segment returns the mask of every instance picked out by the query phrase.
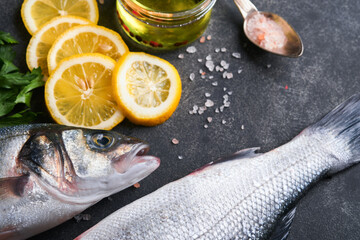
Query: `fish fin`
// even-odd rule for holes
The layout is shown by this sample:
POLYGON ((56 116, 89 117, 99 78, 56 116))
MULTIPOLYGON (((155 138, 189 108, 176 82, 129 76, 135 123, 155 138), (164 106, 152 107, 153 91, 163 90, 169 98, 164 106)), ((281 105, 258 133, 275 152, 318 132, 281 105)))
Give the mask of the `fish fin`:
POLYGON ((5 227, 4 229, 0 229, 0 240, 16 239, 20 239, 15 235, 19 235, 18 234, 16 227, 5 227))
POLYGON ((294 218, 296 211, 296 207, 295 207, 292 209, 285 215, 280 219, 276 227, 272 233, 269 239, 270 240, 286 240, 289 234, 292 222, 294 218))
POLYGON ((355 94, 326 115, 319 121, 308 128, 304 130, 304 134, 313 134, 327 145, 328 154, 333 158, 337 160, 333 162, 331 169, 327 174, 332 174, 342 170, 360 161, 360 94, 355 94))
POLYGON ((22 176, 5 178, 1 178, 0 181, 0 200, 6 198, 10 196, 21 197, 23 194, 25 185, 27 184, 29 175, 24 175, 22 176))
POLYGON ((248 158, 252 158, 261 155, 261 153, 257 153, 258 150, 260 150, 260 147, 252 147, 254 148, 249 148, 238 151, 231 155, 220 159, 214 163, 218 163, 228 161, 243 159, 248 158))

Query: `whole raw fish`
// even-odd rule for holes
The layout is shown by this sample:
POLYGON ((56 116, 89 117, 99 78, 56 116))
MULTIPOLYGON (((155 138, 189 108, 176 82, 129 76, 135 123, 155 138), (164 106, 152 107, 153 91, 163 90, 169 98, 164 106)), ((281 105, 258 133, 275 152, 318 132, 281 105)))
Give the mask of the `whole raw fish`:
POLYGON ((295 212, 293 207, 310 186, 326 175, 332 174, 344 169, 360 161, 360 95, 355 95, 328 114, 317 123, 309 127, 290 142, 265 154, 255 154, 256 148, 243 150, 219 162, 208 165, 181 179, 166 185, 154 192, 118 210, 81 235, 76 239, 123 239, 169 240, 194 239, 285 239, 289 231, 290 225, 295 212))
POLYGON ((97 130, 79 129, 57 125, 37 125, 19 126, 0 129, 0 239, 24 239, 55 226, 69 219, 104 198, 134 184, 150 174, 159 166, 159 158, 145 155, 149 149, 148 145, 136 139, 127 137, 115 132, 97 130))

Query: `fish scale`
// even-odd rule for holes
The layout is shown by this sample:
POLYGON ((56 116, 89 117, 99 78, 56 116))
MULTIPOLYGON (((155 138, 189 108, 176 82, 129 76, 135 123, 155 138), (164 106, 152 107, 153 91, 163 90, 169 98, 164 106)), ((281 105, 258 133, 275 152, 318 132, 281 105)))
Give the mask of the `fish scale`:
POLYGON ((256 148, 241 151, 216 163, 208 165, 183 178, 168 184, 148 195, 118 210, 78 237, 76 240, 137 239, 157 240, 180 239, 207 239, 211 240, 222 239, 268 239, 273 236, 278 236, 274 239, 286 239, 294 212, 294 207, 302 195, 314 184, 326 175, 330 175, 357 163, 360 159, 360 94, 354 96, 328 114, 317 123, 309 127, 288 143, 264 154, 254 154, 256 148))

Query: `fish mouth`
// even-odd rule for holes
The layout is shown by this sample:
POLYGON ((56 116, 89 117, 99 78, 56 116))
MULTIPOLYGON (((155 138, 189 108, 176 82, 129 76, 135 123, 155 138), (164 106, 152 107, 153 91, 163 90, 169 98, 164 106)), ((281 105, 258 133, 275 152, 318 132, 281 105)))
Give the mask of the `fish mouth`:
POLYGON ((116 171, 117 173, 122 174, 126 173, 129 169, 135 166, 144 164, 147 165, 152 165, 159 166, 160 162, 160 159, 154 156, 148 155, 146 155, 149 151, 150 148, 148 144, 140 143, 139 144, 135 144, 131 150, 127 153, 113 159, 112 161, 112 165, 116 171))

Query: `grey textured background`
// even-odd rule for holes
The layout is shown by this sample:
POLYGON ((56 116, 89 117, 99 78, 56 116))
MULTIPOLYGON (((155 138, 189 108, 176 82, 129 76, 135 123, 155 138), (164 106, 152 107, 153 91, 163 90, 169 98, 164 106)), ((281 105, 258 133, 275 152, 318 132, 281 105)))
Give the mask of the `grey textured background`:
MULTIPOLYGON (((218 0, 214 8, 212 18, 205 35, 212 35, 212 40, 200 45, 198 41, 193 44, 198 50, 194 55, 187 54, 184 48, 171 52, 155 54, 168 60, 177 67, 182 78, 183 86, 183 94, 179 107, 169 121, 157 127, 147 128, 133 125, 126 120, 114 130, 143 139, 151 144, 151 153, 160 157, 162 161, 160 168, 150 176, 141 182, 141 189, 130 188, 111 197, 112 201, 105 199, 84 212, 92 215, 91 220, 77 223, 73 219, 31 239, 72 239, 117 209, 139 198, 211 161, 244 148, 260 146, 265 152, 289 141, 304 128, 318 119, 344 100, 360 90, 360 65, 358 60, 360 53, 360 1, 344 0, 321 1, 317 0, 279 0, 253 1, 259 10, 272 11, 284 17, 301 35, 305 48, 304 55, 298 59, 290 59, 268 54, 252 45, 244 36, 242 28, 243 19, 231 0, 218 0), (199 69, 206 70, 205 66, 197 61, 198 57, 204 59, 209 53, 218 65, 221 59, 230 63, 229 71, 234 73, 234 78, 230 80, 223 80, 220 73, 213 73, 214 80, 202 80, 198 73, 199 69), (211 98, 217 106, 221 106, 224 86, 234 93, 230 96, 231 106, 221 114, 215 114, 213 108, 200 115, 191 115, 187 112, 196 104, 200 106, 205 103, 205 92, 212 93, 211 98), (222 54, 213 52, 216 47, 227 47, 227 52, 222 54), (208 129, 203 128, 207 117, 214 117, 208 129), (242 55, 241 59, 231 58, 231 52, 238 52, 242 55), (192 83, 188 77, 192 72, 196 73, 196 80, 192 83), (180 145, 174 145, 170 142, 173 137, 180 141, 180 145), (215 80, 220 84, 216 88, 210 84, 215 80), (184 60, 176 57, 181 53, 185 54, 184 60), (222 120, 226 120, 227 124, 221 124, 222 120), (236 73, 242 68, 242 74, 236 73), (184 156, 181 161, 177 156, 184 156)), ((360 165, 320 182, 300 201, 290 235, 288 240, 317 239, 360 239, 360 173, 360 165)), ((26 71, 25 50, 30 37, 22 23, 20 15, 21 0, 2 0, 0 4, 0 30, 9 32, 21 42, 16 47, 18 57, 16 63, 22 70, 26 71)), ((105 0, 105 4, 100 6, 100 25, 119 30, 115 16, 115 0, 105 0)), ((35 109, 45 112, 42 91, 36 91, 35 109)), ((46 113, 41 121, 52 122, 46 113)), ((130 46, 131 50, 138 51, 136 47, 130 46)))

